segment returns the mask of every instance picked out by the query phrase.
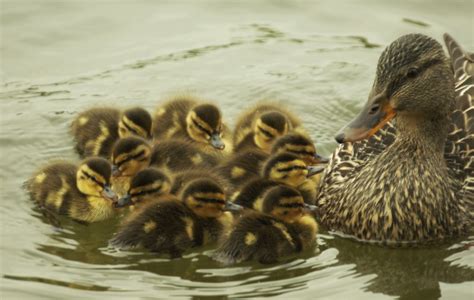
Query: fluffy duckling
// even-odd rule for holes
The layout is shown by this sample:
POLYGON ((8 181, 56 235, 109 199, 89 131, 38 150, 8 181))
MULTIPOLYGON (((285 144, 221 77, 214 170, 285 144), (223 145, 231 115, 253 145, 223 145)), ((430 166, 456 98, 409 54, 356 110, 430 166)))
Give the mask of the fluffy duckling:
POLYGON ((215 169, 218 174, 227 180, 231 191, 234 191, 249 181, 260 176, 260 171, 264 162, 269 156, 268 154, 258 149, 250 149, 243 152, 235 153, 226 159, 219 165, 215 169))
POLYGON ((298 191, 288 186, 276 186, 271 189, 264 198, 261 212, 253 211, 244 212, 243 216, 234 224, 233 229, 228 236, 224 238, 214 256, 215 259, 225 264, 230 264, 250 260, 256 260, 261 263, 274 263, 279 261, 281 257, 306 250, 314 247, 318 230, 318 225, 314 219, 307 211, 315 210, 315 206, 306 204, 298 191))
POLYGON ((275 104, 259 104, 248 111, 246 111, 242 114, 237 122, 234 132, 233 140, 234 148, 234 152, 238 152, 247 149, 254 149, 256 148, 269 153, 273 142, 277 138, 287 133, 297 127, 301 125, 301 122, 287 110, 275 104))
POLYGON ((114 144, 119 138, 123 138, 132 135, 136 135, 147 139, 151 138, 152 120, 151 115, 144 109, 139 107, 135 107, 123 111, 113 108, 93 108, 80 113, 74 120, 71 125, 71 132, 76 143, 75 148, 81 157, 98 156, 109 158, 114 144))
POLYGON ((113 165, 112 182, 114 191, 121 195, 125 194, 130 189, 130 182, 133 176, 150 165, 152 153, 152 148, 148 141, 136 136, 128 136, 130 137, 123 138, 117 141, 113 148, 111 159, 113 165))
POLYGON ((173 173, 176 172, 180 172, 201 167, 206 168, 211 168, 215 166, 219 163, 221 156, 204 151, 194 143, 183 139, 171 139, 158 142, 153 145, 152 155, 150 164, 156 167, 173 173))
POLYGON ((110 189, 111 165, 105 158, 93 157, 85 160, 78 165, 67 162, 58 162, 52 163, 42 168, 34 174, 32 178, 28 181, 26 186, 30 194, 32 200, 36 202, 39 206, 51 211, 68 216, 78 221, 87 222, 95 222, 104 220, 113 216, 115 212, 114 205, 117 197, 114 192, 110 189))
POLYGON ((250 181, 238 192, 234 196, 235 203, 245 207, 257 210, 261 210, 263 198, 264 194, 272 187, 280 185, 285 185, 296 188, 303 196, 306 203, 310 204, 314 204, 316 195, 316 188, 313 182, 308 178, 325 170, 321 167, 306 166, 306 163, 295 155, 290 153, 280 153, 269 158, 264 164, 262 172, 262 177, 250 181))
POLYGON ((161 196, 170 193, 171 185, 171 180, 165 173, 153 167, 149 167, 138 172, 133 178, 130 183, 130 186, 126 194, 120 198, 116 204, 116 207, 123 207, 131 205, 134 206, 139 203, 141 205, 161 196))
POLYGON ((228 151, 231 145, 225 142, 224 138, 228 135, 226 126, 223 124, 221 112, 215 105, 208 103, 203 103, 191 97, 185 96, 181 96, 173 99, 160 106, 156 111, 154 117, 154 134, 157 139, 182 138, 189 140, 193 142, 207 150, 211 149, 224 150, 228 151))
POLYGON ((309 165, 314 165, 328 163, 328 159, 322 156, 317 153, 316 148, 312 140, 307 135, 300 132, 292 132, 280 137, 274 141, 271 149, 271 153, 274 154, 285 152, 293 153, 305 161, 309 165))
POLYGON ((154 252, 168 254, 173 258, 180 257, 185 250, 189 248, 199 246, 215 241, 230 230, 230 226, 233 222, 233 215, 226 210, 240 208, 226 201, 225 195, 221 187, 213 181, 208 179, 200 179, 191 182, 184 189, 179 200, 176 196, 170 195, 165 196, 142 206, 129 216, 121 226, 119 230, 110 242, 112 246, 120 248, 131 248, 140 246, 154 252))

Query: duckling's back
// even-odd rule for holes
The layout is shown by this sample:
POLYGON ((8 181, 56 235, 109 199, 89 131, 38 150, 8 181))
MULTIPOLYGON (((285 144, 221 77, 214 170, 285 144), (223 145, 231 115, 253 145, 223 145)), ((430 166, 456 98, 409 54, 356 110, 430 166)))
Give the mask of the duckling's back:
POLYGON ((56 162, 48 165, 34 174, 32 178, 28 180, 26 186, 32 200, 40 206, 52 211, 62 214, 68 214, 72 199, 76 199, 81 196, 76 186, 76 177, 77 167, 73 164, 66 162, 56 162))
POLYGON ((199 147, 188 141, 180 139, 172 139, 156 143, 153 147, 153 150, 150 165, 160 168, 165 168, 172 172, 178 172, 192 169, 198 167, 211 168, 219 163, 219 156, 201 151, 199 147))
POLYGON ((232 190, 235 190, 242 186, 246 183, 255 178, 259 177, 261 168, 264 161, 268 158, 268 154, 259 150, 255 149, 253 150, 249 150, 242 153, 235 153, 230 157, 225 159, 220 165, 216 167, 216 171, 230 183, 232 190))
POLYGON ((257 212, 249 212, 238 220, 229 236, 223 241, 213 257, 224 264, 231 264, 254 259, 261 263, 274 263, 278 261, 280 257, 287 255, 293 252, 301 250, 301 242, 294 232, 282 222, 268 215, 257 212))
POLYGON ((158 107, 154 115, 153 125, 154 129, 153 130, 155 138, 159 140, 165 138, 180 137, 185 136, 186 128, 186 118, 188 113, 197 102, 190 97, 183 96, 181 97, 177 97, 158 107))
POLYGON ((110 157, 111 150, 115 141, 119 138, 118 131, 118 125, 121 112, 116 109, 103 107, 105 108, 93 108, 80 113, 74 120, 71 125, 71 132, 76 143, 75 148, 78 153, 81 157, 96 156, 101 156, 106 158, 110 157))
POLYGON ((118 248, 131 248, 140 246, 145 248, 154 252, 170 254, 173 257, 179 257, 186 249, 203 244, 203 230, 192 211, 187 208, 182 202, 171 196, 166 197, 141 206, 137 211, 135 211, 126 219, 110 242, 111 245, 118 248))
POLYGON ((172 182, 170 193, 175 195, 179 195, 183 188, 189 183, 194 180, 198 179, 207 178, 212 180, 219 184, 225 191, 228 185, 228 181, 213 170, 209 168, 203 167, 198 166, 190 170, 187 170, 175 173, 173 177, 173 184, 172 182))
POLYGON ((245 185, 234 195, 233 200, 235 203, 244 207, 257 210, 261 210, 263 199, 264 194, 272 187, 279 185, 279 183, 272 180, 261 178, 257 178, 250 181, 245 185))

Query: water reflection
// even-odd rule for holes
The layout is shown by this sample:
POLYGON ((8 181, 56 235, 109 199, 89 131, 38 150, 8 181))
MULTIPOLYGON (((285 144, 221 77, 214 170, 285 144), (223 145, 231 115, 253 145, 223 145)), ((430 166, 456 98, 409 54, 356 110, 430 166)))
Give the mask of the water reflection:
POLYGON ((357 272, 363 275, 372 273, 377 275, 366 288, 371 292, 397 296, 401 299, 438 299, 441 295, 439 282, 450 283, 457 283, 474 280, 474 270, 466 266, 453 265, 447 258, 456 253, 468 250, 461 246, 455 249, 446 244, 444 245, 413 248, 390 249, 379 246, 365 244, 341 238, 337 238, 327 241, 328 247, 334 247, 339 250, 338 261, 343 264, 354 264, 357 272))

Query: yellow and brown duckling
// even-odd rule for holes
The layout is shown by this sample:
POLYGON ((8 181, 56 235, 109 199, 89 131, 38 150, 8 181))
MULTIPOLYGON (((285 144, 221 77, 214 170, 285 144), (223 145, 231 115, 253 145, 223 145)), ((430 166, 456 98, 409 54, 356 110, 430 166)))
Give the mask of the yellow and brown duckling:
POLYGON ((123 138, 117 141, 113 148, 111 159, 113 165, 112 168, 112 182, 114 191, 122 195, 129 189, 131 179, 140 171, 146 168, 150 165, 152 153, 152 148, 148 141, 136 136, 128 136, 130 137, 123 138))
POLYGON ((465 235, 472 231, 474 204, 473 132, 474 92, 473 85, 474 55, 466 52, 448 35, 444 36, 451 58, 451 62, 446 56, 441 45, 436 40, 421 34, 407 34, 392 42, 382 53, 379 59, 374 82, 366 104, 357 117, 336 135, 336 140, 341 144, 334 154, 322 177, 318 198, 318 205, 321 209, 321 223, 329 229, 353 236, 361 240, 384 243, 412 243, 425 242, 465 235), (393 119, 394 125, 388 122, 393 119))
POLYGON ((241 217, 237 220, 228 236, 223 238, 218 249, 214 254, 215 259, 225 264, 231 264, 249 260, 255 260, 261 263, 275 263, 285 256, 310 249, 315 246, 318 225, 310 213, 317 207, 305 203, 302 196, 296 189, 286 186, 275 186, 264 197, 261 211, 245 211, 241 217))
POLYGON ((310 204, 314 204, 316 193, 316 188, 314 182, 309 179, 312 176, 321 172, 325 169, 321 167, 308 166, 304 161, 293 154, 289 153, 280 153, 269 158, 265 163, 262 170, 262 177, 251 180, 239 191, 234 195, 233 199, 235 203, 245 207, 257 210, 261 210, 262 203, 264 194, 272 187, 280 185, 285 185, 296 188, 303 196, 306 203, 310 204))
POLYGON ((191 182, 185 187, 179 198, 173 195, 167 195, 141 206, 128 217, 110 242, 112 246, 119 248, 126 248, 143 247, 153 252, 167 254, 173 257, 180 257, 185 250, 216 241, 224 234, 228 232, 233 222, 233 215, 226 210, 239 209, 239 207, 227 201, 223 190, 217 183, 208 179, 200 179, 191 182))
POLYGON ((123 138, 131 135, 135 135, 147 139, 151 139, 152 120, 151 116, 145 109, 138 107, 131 108, 123 111, 113 108, 93 108, 80 113, 74 120, 71 125, 71 131, 76 144, 75 147, 81 157, 98 156, 109 158, 114 144, 119 138, 123 138))
POLYGON ((172 138, 183 138, 193 142, 207 150, 213 149, 229 151, 231 145, 224 140, 228 136, 227 129, 223 122, 221 113, 216 105, 208 103, 204 103, 191 97, 185 96, 181 96, 173 99, 158 107, 154 115, 154 134, 156 139, 161 140, 172 138))
POLYGON ((219 163, 221 156, 214 153, 204 151, 195 143, 182 139, 170 139, 157 142, 153 145, 152 155, 150 164, 156 167, 172 173, 185 171, 186 170, 190 170, 201 167, 206 168, 211 168, 215 166, 219 163))
POLYGON ((120 207, 141 205, 159 197, 170 193, 171 187, 171 180, 165 173, 153 167, 149 167, 138 172, 132 179, 127 193, 120 198, 116 204, 116 207, 120 207))
POLYGON ((233 138, 234 152, 239 152, 248 149, 259 149, 265 152, 269 153, 273 142, 277 138, 287 133, 297 127, 301 125, 300 121, 288 111, 278 105, 270 104, 258 104, 258 105, 243 113, 238 120, 234 132, 233 138))
POLYGON ((27 188, 30 194, 32 200, 36 202, 39 206, 51 211, 68 216, 78 221, 87 222, 95 222, 104 220, 112 217, 115 213, 114 204, 117 199, 116 194, 110 189, 111 165, 106 159, 97 157, 91 157, 80 163, 79 166, 68 162, 58 162, 52 163, 40 169, 27 183, 27 188))
POLYGON ((273 154, 285 152, 293 153, 302 159, 309 165, 326 164, 329 160, 317 153, 315 145, 309 136, 300 132, 292 132, 287 134, 276 139, 273 144, 271 149, 271 153, 273 154))

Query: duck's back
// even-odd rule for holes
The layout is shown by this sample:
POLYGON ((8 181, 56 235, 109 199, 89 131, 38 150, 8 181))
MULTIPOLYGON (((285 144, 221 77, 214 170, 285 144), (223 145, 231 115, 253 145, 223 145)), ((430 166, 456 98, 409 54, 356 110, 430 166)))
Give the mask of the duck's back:
POLYGON ((284 223, 270 216, 256 212, 249 212, 238 220, 230 234, 221 244, 214 256, 215 259, 226 264, 231 264, 253 259, 263 263, 276 263, 281 257, 301 250, 301 242, 295 232, 284 223))
POLYGON ((80 113, 72 123, 71 126, 71 132, 74 138, 76 144, 75 147, 81 157, 96 156, 101 156, 107 158, 111 157, 110 156, 113 145, 118 138, 118 125, 121 113, 118 109, 103 107, 105 108, 93 108, 80 113))
POLYGON ((150 165, 160 168, 165 168, 172 172, 178 172, 199 167, 206 168, 211 168, 215 166, 219 163, 220 157, 211 153, 204 152, 195 144, 189 141, 181 139, 169 139, 171 140, 158 141, 153 147, 150 165))
POLYGON ((188 113, 197 102, 195 100, 185 97, 177 97, 158 107, 154 115, 154 130, 153 130, 155 138, 159 141, 161 139, 176 137, 181 137, 186 135, 186 118, 188 113))
POLYGON ((43 207, 61 214, 68 214, 73 199, 79 199, 85 198, 78 190, 76 186, 76 178, 77 166, 67 162, 57 162, 50 164, 38 171, 27 183, 27 188, 32 199, 41 207, 43 207))
POLYGON ((167 253, 174 257, 178 257, 187 249, 192 247, 201 245, 203 242, 203 230, 200 225, 195 216, 182 202, 176 199, 161 199, 145 204, 131 214, 123 223, 113 238, 110 242, 112 246, 120 248, 131 248, 140 246, 154 252, 163 253, 167 253))

